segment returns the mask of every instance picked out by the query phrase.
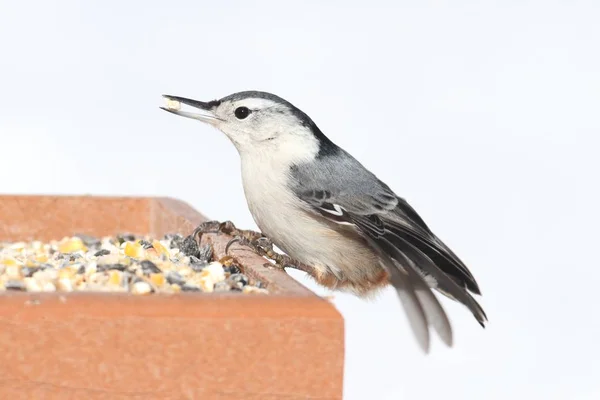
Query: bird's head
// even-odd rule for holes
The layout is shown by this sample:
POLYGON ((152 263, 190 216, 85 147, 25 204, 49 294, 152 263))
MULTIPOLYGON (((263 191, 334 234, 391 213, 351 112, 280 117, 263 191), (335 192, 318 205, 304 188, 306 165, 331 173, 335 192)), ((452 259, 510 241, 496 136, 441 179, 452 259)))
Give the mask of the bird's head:
POLYGON ((204 102, 177 96, 163 95, 167 102, 167 106, 161 109, 177 115, 198 120, 210 124, 223 132, 233 143, 241 155, 251 155, 279 154, 291 158, 293 162, 297 162, 313 158, 334 146, 321 132, 314 122, 303 112, 284 99, 270 93, 255 91, 234 93, 219 100, 204 102), (190 111, 184 110, 181 105, 191 107, 190 111))

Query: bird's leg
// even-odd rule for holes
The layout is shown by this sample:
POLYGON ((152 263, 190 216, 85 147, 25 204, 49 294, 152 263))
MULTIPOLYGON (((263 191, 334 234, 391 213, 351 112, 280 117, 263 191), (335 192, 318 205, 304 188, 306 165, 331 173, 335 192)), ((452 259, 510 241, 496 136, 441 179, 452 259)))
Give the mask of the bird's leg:
POLYGON ((283 270, 287 267, 303 271, 313 276, 317 275, 317 272, 315 268, 299 262, 286 255, 278 253, 273 249, 273 244, 270 239, 262 235, 259 237, 251 240, 247 237, 241 236, 235 237, 231 240, 229 242, 226 247, 226 253, 228 252, 229 248, 232 244, 237 242, 244 246, 250 247, 259 255, 267 258, 275 262, 275 265, 270 263, 265 266, 272 267, 274 266, 283 270))
POLYGON ((305 264, 293 259, 285 254, 280 254, 272 250, 272 256, 268 257, 272 260, 275 261, 277 266, 283 269, 287 267, 299 270, 305 272, 310 275, 314 277, 319 275, 319 272, 313 267, 305 264))
MULTIPOLYGON (((195 230, 192 235, 199 244, 203 234, 208 233, 224 233, 235 237, 229 241, 226 246, 225 253, 227 254, 231 245, 237 242, 244 246, 251 247, 257 254, 276 262, 275 266, 283 270, 287 267, 296 269, 307 273, 312 276, 317 276, 318 272, 315 268, 299 262, 286 255, 277 253, 273 248, 273 244, 270 239, 258 232, 250 230, 243 230, 239 229, 230 221, 221 222, 217 221, 208 221, 199 225, 195 230)), ((268 266, 273 267, 274 265, 269 263, 268 266)))

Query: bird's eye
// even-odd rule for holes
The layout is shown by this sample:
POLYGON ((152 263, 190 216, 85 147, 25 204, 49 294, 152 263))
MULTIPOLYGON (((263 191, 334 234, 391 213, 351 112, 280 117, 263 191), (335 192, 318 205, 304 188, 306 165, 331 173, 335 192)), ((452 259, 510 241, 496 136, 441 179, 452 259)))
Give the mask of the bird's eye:
POLYGON ((250 114, 250 110, 246 107, 245 107, 241 106, 243 107, 238 107, 234 112, 235 116, 239 119, 244 119, 250 114))

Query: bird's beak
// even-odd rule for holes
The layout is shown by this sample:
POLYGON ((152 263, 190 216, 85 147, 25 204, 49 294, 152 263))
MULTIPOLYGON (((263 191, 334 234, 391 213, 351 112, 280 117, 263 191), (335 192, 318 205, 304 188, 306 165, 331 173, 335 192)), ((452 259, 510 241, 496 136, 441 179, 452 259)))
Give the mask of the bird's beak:
POLYGON ((176 96, 166 95, 162 95, 167 101, 166 107, 159 107, 162 109, 171 113, 184 117, 198 120, 212 124, 220 120, 211 109, 215 107, 213 104, 176 96), (194 108, 194 112, 184 111, 181 110, 181 103, 194 108))

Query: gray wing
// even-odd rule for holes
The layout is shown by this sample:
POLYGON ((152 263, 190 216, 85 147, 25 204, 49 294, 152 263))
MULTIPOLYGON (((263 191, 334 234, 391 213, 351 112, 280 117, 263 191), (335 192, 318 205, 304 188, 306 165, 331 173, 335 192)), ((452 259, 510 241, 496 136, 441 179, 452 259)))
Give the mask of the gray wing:
POLYGON ((334 222, 354 226, 382 256, 386 268, 390 274, 390 282, 395 288, 407 312, 413 329, 417 335, 427 335, 421 345, 428 344, 428 325, 432 325, 445 342, 452 343, 452 333, 446 314, 422 277, 427 275, 436 281, 438 290, 467 306, 482 326, 487 319, 482 309, 466 290, 472 288, 479 292, 476 282, 464 264, 434 235, 412 207, 350 156, 346 154, 341 160, 321 160, 315 165, 297 166, 291 171, 296 195, 310 205, 314 211, 334 222))
POLYGON ((425 352, 429 349, 429 326, 432 325, 446 344, 452 346, 452 330, 447 316, 440 304, 416 268, 413 261, 397 248, 378 215, 382 211, 386 209, 386 203, 374 198, 370 199, 366 198, 350 203, 342 196, 334 197, 330 191, 322 190, 304 190, 296 192, 298 196, 312 206, 314 210, 331 221, 342 224, 355 226, 359 233, 368 240, 381 256, 383 265, 390 275, 390 282, 395 288, 407 315, 411 327, 419 343, 425 352))
POLYGON ((434 264, 457 284, 475 294, 481 294, 478 284, 466 265, 432 232, 423 220, 406 200, 398 196, 384 183, 343 150, 339 148, 339 153, 334 157, 327 157, 316 160, 310 164, 296 166, 292 168, 292 177, 299 195, 307 195, 307 201, 316 201, 319 208, 328 216, 343 220, 345 216, 338 216, 339 212, 335 206, 343 207, 347 212, 361 215, 376 214, 388 229, 426 255, 434 264), (325 196, 334 197, 326 201, 325 196), (322 199, 324 204, 318 205, 322 199), (315 198, 311 199, 313 191, 315 198))

